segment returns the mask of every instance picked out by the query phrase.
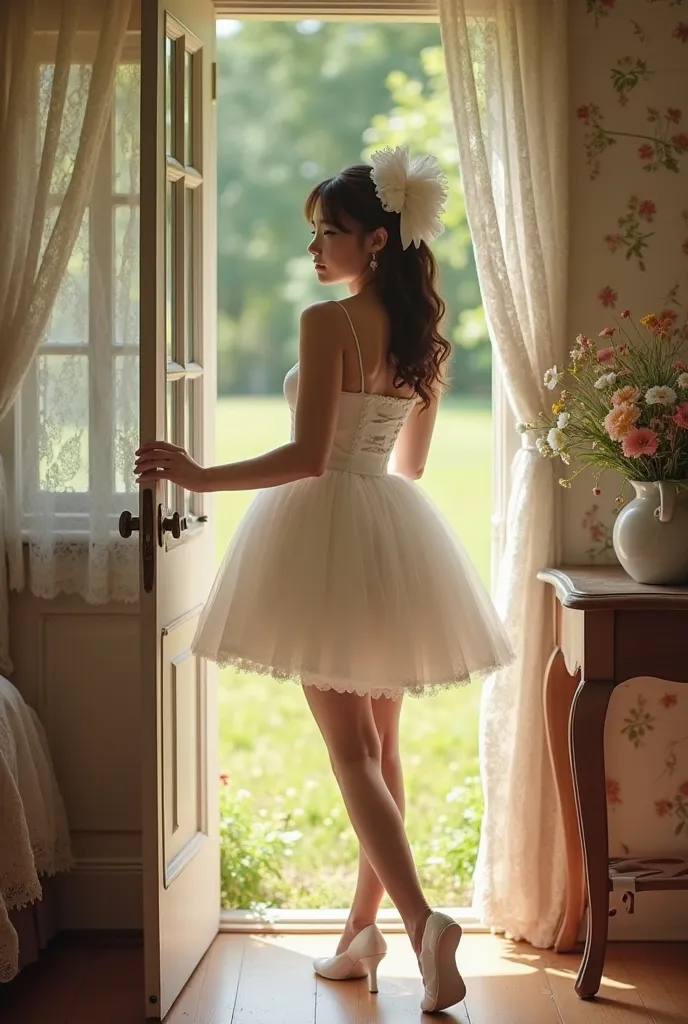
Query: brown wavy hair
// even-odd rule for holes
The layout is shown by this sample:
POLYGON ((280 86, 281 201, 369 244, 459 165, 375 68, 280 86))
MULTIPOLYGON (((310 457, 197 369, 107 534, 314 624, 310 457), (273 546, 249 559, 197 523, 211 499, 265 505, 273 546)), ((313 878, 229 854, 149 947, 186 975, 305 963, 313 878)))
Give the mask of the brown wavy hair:
POLYGON ((312 221, 319 202, 323 219, 345 233, 358 228, 361 236, 384 226, 389 239, 377 256, 378 266, 372 282, 390 318, 390 347, 387 360, 395 372, 394 383, 396 387, 411 385, 427 409, 433 396, 447 383, 442 366, 450 355, 451 345, 439 332, 439 325, 445 313, 445 304, 436 289, 437 265, 431 250, 423 241, 417 249, 413 243, 402 250, 399 213, 385 211, 377 195, 368 165, 354 165, 317 185, 307 197, 304 210, 307 221, 312 221))

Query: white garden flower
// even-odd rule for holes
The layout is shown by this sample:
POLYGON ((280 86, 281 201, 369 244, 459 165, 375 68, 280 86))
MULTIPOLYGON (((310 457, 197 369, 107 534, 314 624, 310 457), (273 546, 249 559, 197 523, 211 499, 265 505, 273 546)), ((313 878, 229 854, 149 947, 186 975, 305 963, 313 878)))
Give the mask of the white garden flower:
POLYGON ((557 421, 557 427, 563 430, 568 424, 570 420, 570 414, 567 412, 563 412, 559 414, 557 421))
POLYGON ((557 427, 554 427, 549 430, 547 437, 547 441, 550 447, 553 451, 558 452, 566 446, 566 437, 563 431, 557 427))
POLYGON ((613 373, 602 374, 594 383, 594 387, 599 390, 603 390, 605 388, 614 384, 617 378, 617 374, 612 372, 613 373))
POLYGON ((548 389, 553 390, 560 383, 564 376, 563 372, 559 371, 556 365, 546 371, 544 375, 543 382, 548 389))
POLYGON ((527 423, 522 421, 518 421, 516 425, 516 431, 520 434, 525 434, 529 428, 528 427, 527 423))
POLYGON ((551 450, 548 445, 546 439, 543 437, 537 437, 535 444, 538 451, 541 455, 546 456, 551 455, 551 450))
POLYGON ((682 389, 688 389, 688 371, 680 374, 677 380, 677 386, 682 389))
POLYGON ((677 394, 671 387, 665 386, 656 386, 649 389, 645 395, 645 400, 648 405, 674 405, 677 401, 677 394))

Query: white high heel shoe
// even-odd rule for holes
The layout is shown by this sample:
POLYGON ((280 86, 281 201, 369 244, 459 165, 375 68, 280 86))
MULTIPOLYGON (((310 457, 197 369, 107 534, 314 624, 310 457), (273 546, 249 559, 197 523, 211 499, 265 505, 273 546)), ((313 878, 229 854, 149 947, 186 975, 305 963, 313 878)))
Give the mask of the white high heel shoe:
POLYGON ((462 933, 460 925, 451 918, 438 912, 433 912, 427 920, 423 935, 419 963, 426 992, 420 1006, 423 1012, 434 1012, 442 1010, 462 1001, 466 993, 466 986, 457 968, 455 955, 462 933))
POLYGON ((330 958, 325 957, 316 959, 313 963, 314 971, 323 977, 332 980, 347 980, 368 977, 369 991, 374 994, 378 991, 377 978, 377 968, 387 951, 386 942, 376 925, 372 924, 363 929, 353 940, 345 951, 330 958))

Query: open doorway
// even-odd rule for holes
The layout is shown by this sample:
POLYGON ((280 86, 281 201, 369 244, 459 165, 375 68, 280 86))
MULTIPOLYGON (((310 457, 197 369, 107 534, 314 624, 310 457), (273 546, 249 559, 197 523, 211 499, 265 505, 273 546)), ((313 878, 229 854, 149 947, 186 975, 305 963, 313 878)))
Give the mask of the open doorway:
MULTIPOLYGON (((216 420, 216 455, 219 462, 250 457, 282 443, 289 432, 289 410, 281 394, 284 375, 297 359, 299 313, 307 304, 324 297, 305 249, 310 239, 301 209, 311 185, 382 146, 408 143, 413 151, 437 154, 452 185, 443 236, 435 245, 448 312, 443 331, 454 342, 451 389, 445 398, 422 486, 457 531, 487 584, 490 577, 492 486, 491 356, 459 179, 453 127, 437 23, 218 21, 218 398, 216 420)), ((330 769, 326 751, 297 686, 224 669, 220 683, 220 757, 222 769, 222 896, 226 922, 237 922, 235 911, 305 915, 316 919, 331 909, 347 906, 354 888, 358 847, 330 769)), ((408 829, 422 880, 433 905, 468 907, 483 804, 477 766, 479 686, 472 685, 425 700, 409 701, 402 715, 402 746, 409 798, 408 829)), ((218 562, 253 495, 246 492, 223 492, 216 501, 216 554, 218 562)))

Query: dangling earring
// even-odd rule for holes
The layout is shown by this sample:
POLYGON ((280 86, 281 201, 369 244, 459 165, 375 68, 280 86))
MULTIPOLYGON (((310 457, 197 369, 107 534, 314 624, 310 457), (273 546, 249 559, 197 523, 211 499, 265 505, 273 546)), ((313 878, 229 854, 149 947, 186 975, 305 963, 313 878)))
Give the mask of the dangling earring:
POLYGON ((370 262, 370 269, 374 272, 376 271, 378 266, 378 262, 376 257, 376 253, 372 253, 372 258, 370 262))

